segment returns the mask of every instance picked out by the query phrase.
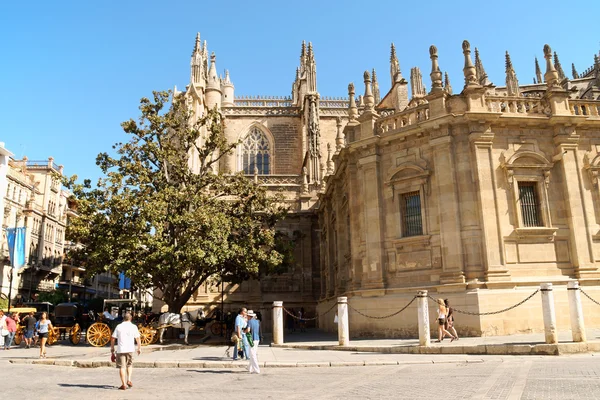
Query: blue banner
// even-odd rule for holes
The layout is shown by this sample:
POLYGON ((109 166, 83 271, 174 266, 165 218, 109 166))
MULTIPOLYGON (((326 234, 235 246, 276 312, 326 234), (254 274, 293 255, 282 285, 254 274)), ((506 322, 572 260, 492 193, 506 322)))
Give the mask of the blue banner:
POLYGON ((12 266, 16 269, 18 269, 25 265, 25 259, 26 253, 25 249, 26 227, 18 227, 16 228, 7 228, 7 238, 9 249, 9 254, 12 266))
POLYGON ((119 289, 122 290, 130 290, 131 288, 131 279, 125 276, 125 275, 122 271, 119 275, 119 289))

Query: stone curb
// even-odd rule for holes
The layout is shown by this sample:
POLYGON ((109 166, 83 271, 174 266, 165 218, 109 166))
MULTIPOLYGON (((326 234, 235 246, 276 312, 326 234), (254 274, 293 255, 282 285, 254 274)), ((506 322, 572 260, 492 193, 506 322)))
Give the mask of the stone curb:
MULTIPOLYGON (((444 360, 440 361, 430 360, 416 360, 412 361, 355 361, 293 362, 273 362, 269 361, 260 363, 261 368, 286 368, 311 367, 315 368, 330 367, 384 366, 399 365, 433 364, 444 363, 483 363, 485 360, 444 360)), ((221 362, 217 361, 138 361, 134 363, 135 368, 187 368, 220 369, 246 369, 247 365, 245 362, 237 363, 226 361, 221 362)), ((13 364, 26 364, 37 365, 60 366, 82 368, 98 368, 109 367, 114 368, 115 364, 108 361, 75 360, 31 359, 9 359, 8 361, 13 364)))
POLYGON ((428 355, 439 354, 447 355, 451 354, 482 355, 559 355, 598 352, 600 351, 600 342, 594 342, 592 343, 569 343, 547 344, 503 344, 459 345, 445 346, 441 345, 429 346, 410 345, 390 347, 362 346, 312 345, 288 344, 280 344, 282 345, 271 344, 271 347, 300 349, 303 350, 330 350, 360 352, 368 352, 390 354, 424 354, 428 355))

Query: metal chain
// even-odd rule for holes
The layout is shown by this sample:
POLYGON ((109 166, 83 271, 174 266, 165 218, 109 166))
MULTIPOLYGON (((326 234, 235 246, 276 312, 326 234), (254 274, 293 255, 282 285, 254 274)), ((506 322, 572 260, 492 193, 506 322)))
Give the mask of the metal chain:
POLYGON ((355 312, 364 317, 374 319, 384 319, 392 317, 397 315, 406 309, 414 302, 417 297, 418 296, 414 296, 412 300, 406 305, 402 308, 400 310, 388 315, 382 316, 372 316, 365 314, 351 306, 352 305, 348 304, 348 307, 355 312))
POLYGON ((290 316, 295 319, 301 321, 309 321, 316 320, 320 317, 324 316, 332 310, 337 306, 337 303, 334 303, 331 308, 326 311, 323 313, 319 314, 316 316, 311 318, 307 318, 299 317, 295 315, 289 311, 284 307, 282 307, 285 312, 290 316))
POLYGON ((579 288, 580 292, 585 295, 588 299, 595 303, 595 304, 600 305, 600 302, 597 301, 587 294, 583 289, 579 288))
MULTIPOLYGON (((535 291, 525 299, 514 305, 501 310, 496 311, 479 313, 477 312, 471 312, 458 309, 452 307, 452 310, 455 312, 468 315, 473 315, 477 316, 482 315, 493 315, 502 313, 513 309, 523 304, 529 300, 538 293, 541 289, 538 289, 535 291)), ((437 303, 437 299, 429 295, 427 296, 433 300, 437 303)))

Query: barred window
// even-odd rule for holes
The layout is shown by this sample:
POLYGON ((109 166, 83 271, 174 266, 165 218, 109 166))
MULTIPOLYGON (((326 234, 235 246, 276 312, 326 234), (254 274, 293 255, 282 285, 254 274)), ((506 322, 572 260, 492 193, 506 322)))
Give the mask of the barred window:
POLYGON ((540 217, 541 214, 540 205, 537 192, 537 182, 518 182, 519 196, 519 200, 521 209, 523 224, 526 227, 537 227, 544 226, 540 217))
POLYGON ((265 134, 258 127, 253 127, 243 141, 241 149, 241 167, 245 174, 249 175, 253 175, 256 168, 259 175, 265 175, 270 174, 270 163, 271 159, 270 154, 270 147, 269 142, 265 134))
POLYGON ((402 229, 402 236, 405 237, 422 235, 423 234, 420 192, 418 191, 402 194, 401 199, 401 207, 402 229))

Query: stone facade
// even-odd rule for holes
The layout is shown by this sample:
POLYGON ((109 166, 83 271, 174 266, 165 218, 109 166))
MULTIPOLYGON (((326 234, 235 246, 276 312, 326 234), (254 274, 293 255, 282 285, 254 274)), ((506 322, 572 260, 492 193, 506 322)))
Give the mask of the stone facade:
MULTIPOLYGON (((543 281, 555 283, 559 325, 567 319, 566 282, 577 278, 587 292, 600 298, 600 235, 598 172, 600 168, 600 65, 597 55, 591 68, 569 79, 565 76, 557 56, 545 47, 546 72, 543 77, 536 59, 536 81, 529 85, 520 84, 507 52, 505 86, 492 85, 476 48, 473 63, 469 42, 463 42, 465 88, 454 95, 448 75, 442 75, 435 46, 430 47, 431 85, 427 91, 420 69, 412 67, 409 81, 403 77, 393 44, 390 60, 390 90, 381 98, 376 72, 364 72, 364 94, 357 96, 353 83, 348 86, 349 99, 322 98, 317 90, 315 55, 311 44, 303 45, 291 97, 235 97, 231 76, 217 77, 216 62, 198 36, 192 56, 190 83, 183 94, 199 117, 209 108, 218 107, 225 118, 227 139, 241 145, 218 166, 224 172, 244 172, 252 179, 285 195, 292 213, 279 227, 296 238, 296 266, 285 274, 222 288, 206 284, 193 298, 188 306, 218 307, 223 299, 226 312, 243 304, 264 313, 268 328, 272 301, 281 300, 288 309, 303 307, 309 316, 328 310, 337 296, 348 296, 350 307, 372 315, 382 315, 398 310, 423 288, 434 296, 449 298, 455 307, 472 311, 488 311, 510 306, 529 296, 543 281)), ((539 297, 534 297, 518 309, 494 316, 460 316, 459 332, 476 335, 505 334, 542 329, 539 297)), ((416 306, 411 306, 400 316, 384 320, 370 320, 350 311, 350 335, 391 336, 416 334, 416 306)), ((333 317, 325 316, 318 323, 322 328, 334 330, 333 317)), ((589 327, 600 322, 589 306, 589 327)), ((190 167, 196 162, 192 153, 190 167)))
MULTIPOLYGON (((519 85, 509 54, 506 58, 506 87, 497 87, 489 82, 477 50, 474 64, 469 43, 463 42, 465 62, 463 91, 453 96, 447 75, 444 84, 435 46, 431 46, 431 90, 426 94, 419 69, 411 70, 412 97, 408 98, 405 81, 398 68, 393 75, 392 88, 380 103, 374 104, 369 72, 365 72, 364 110, 350 109, 350 120, 344 129, 348 144, 333 160, 336 166, 317 205, 322 238, 321 257, 322 284, 320 310, 327 310, 335 296, 347 295, 352 306, 371 315, 387 315, 409 302, 418 290, 427 289, 434 298, 448 298, 456 308, 476 312, 500 310, 524 299, 544 282, 554 283, 559 326, 569 329, 566 282, 577 278, 587 292, 599 297, 600 255, 597 170, 600 152, 600 64, 596 55, 593 69, 567 80, 556 56, 545 46, 546 70, 543 80, 539 71, 534 85, 519 85)), ((505 334, 543 330, 540 295, 514 310, 487 316, 457 315, 459 333, 478 335, 505 334)), ((350 313, 350 331, 355 335, 416 335, 416 308, 411 308, 396 318, 378 321, 350 313)), ((600 321, 591 302, 585 308, 587 326, 598 326, 600 321)), ((324 326, 333 330, 333 320, 325 319, 324 326)), ((392 71, 397 63, 392 49, 392 71)))

